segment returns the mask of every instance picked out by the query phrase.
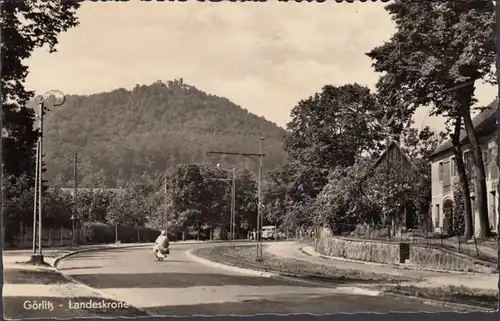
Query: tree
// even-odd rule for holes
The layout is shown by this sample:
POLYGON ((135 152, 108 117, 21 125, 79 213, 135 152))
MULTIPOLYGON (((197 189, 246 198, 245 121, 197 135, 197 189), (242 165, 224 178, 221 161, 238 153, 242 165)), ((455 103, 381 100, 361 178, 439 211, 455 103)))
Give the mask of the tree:
MULTIPOLYGON (((467 239, 472 238, 473 232, 473 225, 472 207, 470 193, 470 189, 469 185, 466 171, 466 167, 464 163, 463 155, 460 143, 461 121, 461 117, 456 117, 455 121, 454 130, 451 136, 452 141, 453 145, 453 151, 457 168, 457 172, 459 177, 459 183, 461 187, 461 191, 458 195, 462 197, 463 210, 462 217, 464 221, 463 235, 467 239)), ((455 197, 455 193, 459 191, 455 187, 453 191, 454 195, 454 205, 459 197, 455 197)), ((461 215, 459 211, 457 215, 461 215)))
POLYGON ((174 196, 174 202, 177 224, 185 228, 196 227, 199 232, 203 223, 205 213, 203 209, 204 200, 203 191, 204 180, 199 167, 196 165, 187 164, 177 166, 177 169, 175 173, 174 196))
POLYGON ((284 146, 290 157, 302 164, 307 164, 311 167, 333 169, 338 165, 349 166, 354 164, 355 158, 362 153, 371 149, 379 139, 380 128, 377 119, 381 114, 374 97, 368 88, 355 84, 351 84, 338 87, 329 85, 324 86, 321 93, 317 93, 305 100, 300 101, 292 110, 291 115, 292 119, 287 125, 288 132, 285 138, 284 146))
POLYGON ((57 37, 60 33, 78 25, 75 10, 81 5, 76 1, 11 1, 3 2, 1 6, 1 23, 0 28, 2 43, 1 57, 2 73, 0 88, 2 92, 1 99, 3 118, 3 125, 7 135, 2 134, 3 143, 2 148, 3 161, 5 174, 20 177, 23 173, 29 177, 33 176, 34 149, 37 138, 37 131, 33 129, 34 119, 34 111, 26 106, 27 101, 33 97, 34 93, 23 86, 28 73, 28 68, 24 61, 31 56, 32 52, 37 48, 47 46, 53 53, 57 44, 57 37))
POLYGON ((342 232, 357 224, 364 222, 369 222, 374 223, 379 222, 376 216, 371 214, 377 213, 378 216, 381 211, 375 211, 382 208, 373 200, 367 198, 362 189, 363 179, 368 174, 369 168, 369 162, 361 161, 349 167, 339 166, 329 175, 329 182, 315 201, 313 206, 315 214, 321 223, 326 224, 334 232, 342 232))
POLYGON ((400 224, 399 218, 405 209, 412 210, 415 214, 410 223, 422 223, 426 218, 428 206, 431 197, 430 168, 427 158, 442 141, 442 135, 437 135, 426 126, 422 131, 412 128, 406 128, 400 134, 401 150, 407 154, 410 159, 411 163, 387 162, 388 168, 383 162, 379 165, 374 161, 378 158, 369 157, 359 158, 355 164, 349 167, 339 166, 330 174, 328 183, 314 202, 313 211, 320 221, 328 225, 335 232, 352 232, 357 224, 383 224, 388 225, 393 223, 400 224))
POLYGON ((466 231, 467 225, 465 215, 464 199, 462 193, 463 193, 462 184, 457 183, 453 185, 453 223, 452 221, 454 232, 458 235, 463 235, 468 236, 466 231))
POLYGON ((494 6, 491 0, 480 0, 476 1, 427 1, 419 2, 397 1, 386 6, 387 10, 396 24, 396 32, 389 41, 369 52, 368 56, 374 60, 373 66, 377 72, 384 72, 377 85, 378 92, 384 104, 403 110, 403 115, 411 115, 418 106, 432 106, 432 115, 440 115, 453 119, 462 117, 473 153, 478 206, 480 222, 480 237, 487 237, 490 233, 488 219, 486 186, 484 165, 481 151, 471 118, 471 110, 475 101, 474 94, 476 81, 484 79, 491 81, 495 56, 495 33, 494 6))
POLYGON ((257 212, 258 201, 257 192, 257 183, 250 171, 245 169, 237 171, 236 184, 236 202, 235 207, 236 213, 235 217, 237 230, 237 233, 241 227, 245 232, 252 228, 256 228, 257 212))
POLYGON ((17 234, 23 226, 30 226, 33 222, 33 212, 34 198, 33 194, 34 188, 30 184, 30 179, 25 175, 16 178, 12 175, 7 176, 3 176, 2 189, 4 196, 3 212, 5 228, 5 240, 8 242, 12 242, 17 234))
POLYGON ((73 213, 73 200, 71 195, 64 193, 60 188, 56 187, 54 188, 50 188, 44 193, 43 198, 43 212, 44 216, 43 221, 43 225, 50 228, 71 227, 71 217, 73 213))

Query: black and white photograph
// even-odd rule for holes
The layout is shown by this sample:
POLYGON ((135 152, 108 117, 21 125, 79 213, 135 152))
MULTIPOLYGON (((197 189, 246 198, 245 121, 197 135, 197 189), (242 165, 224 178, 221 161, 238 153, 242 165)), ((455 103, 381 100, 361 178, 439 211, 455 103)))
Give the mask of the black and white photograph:
POLYGON ((470 313, 494 316, 500 305, 499 253, 500 215, 498 150, 499 86, 497 78, 500 9, 493 0, 377 1, 144 1, 0 0, 1 205, 2 293, 3 317, 10 320, 45 319, 199 316, 298 316, 373 313, 470 313))

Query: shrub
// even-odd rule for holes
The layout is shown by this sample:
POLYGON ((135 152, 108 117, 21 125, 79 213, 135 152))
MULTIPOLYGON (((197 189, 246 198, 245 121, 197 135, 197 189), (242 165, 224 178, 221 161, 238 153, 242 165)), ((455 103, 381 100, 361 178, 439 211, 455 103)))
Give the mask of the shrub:
MULTIPOLYGON (((121 226, 119 225, 117 229, 118 231, 118 240, 122 243, 129 243, 142 242, 147 243, 154 242, 160 234, 160 231, 156 229, 144 227, 126 226, 121 226)), ((99 244, 113 243, 116 241, 115 230, 115 226, 101 223, 95 223, 85 226, 85 232, 86 240, 88 243, 99 244)), ((175 235, 169 233, 168 236, 171 241, 176 241, 175 235)))
POLYGON ((453 186, 453 196, 454 200, 453 209, 453 228, 455 235, 465 235, 465 211, 463 199, 463 195, 462 190, 460 184, 456 183, 453 186))

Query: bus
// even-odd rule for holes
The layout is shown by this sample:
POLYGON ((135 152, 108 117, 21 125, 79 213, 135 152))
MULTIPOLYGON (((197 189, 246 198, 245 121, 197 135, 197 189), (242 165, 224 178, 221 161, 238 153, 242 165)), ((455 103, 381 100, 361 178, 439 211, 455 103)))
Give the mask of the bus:
POLYGON ((276 235, 276 227, 274 226, 263 226, 262 229, 262 239, 264 240, 275 239, 276 235))

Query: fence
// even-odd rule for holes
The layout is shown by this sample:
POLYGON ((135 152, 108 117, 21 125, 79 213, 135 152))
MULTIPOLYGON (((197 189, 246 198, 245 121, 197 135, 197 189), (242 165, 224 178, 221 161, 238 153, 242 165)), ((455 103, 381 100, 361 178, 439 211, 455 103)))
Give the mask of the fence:
POLYGON ((452 251, 482 260, 496 263, 498 260, 498 241, 497 237, 485 240, 474 237, 470 240, 466 240, 461 236, 452 236, 445 234, 433 232, 427 232, 424 228, 408 229, 388 225, 348 224, 336 224, 331 230, 331 235, 357 239, 375 240, 393 243, 408 243, 418 245, 425 245, 452 251))
MULTIPOLYGON (((50 228, 42 230, 42 246, 47 247, 70 246, 73 242, 72 230, 61 227, 62 228, 50 228)), ((12 242, 5 247, 7 248, 31 248, 33 245, 33 232, 32 228, 26 228, 14 237, 12 242)))
MULTIPOLYGON (((109 244, 118 241, 122 243, 144 243, 154 242, 161 231, 152 228, 131 226, 119 226, 97 223, 93 223, 84 225, 83 230, 75 230, 75 235, 73 240, 73 230, 62 227, 60 228, 47 228, 42 230, 42 247, 47 248, 53 247, 68 246, 76 244, 109 244)), ((23 249, 32 248, 33 244, 33 231, 31 227, 22 229, 5 247, 7 249, 23 249)), ((169 238, 174 241, 176 240, 175 236, 169 234, 169 238)))
MULTIPOLYGON (((124 243, 145 243, 154 242, 161 232, 157 229, 139 226, 133 226, 113 225, 101 223, 92 223, 90 224, 85 224, 84 229, 84 238, 86 243, 97 244, 113 243, 117 241, 124 243)), ((176 236, 169 233, 169 239, 176 241, 176 236)))

